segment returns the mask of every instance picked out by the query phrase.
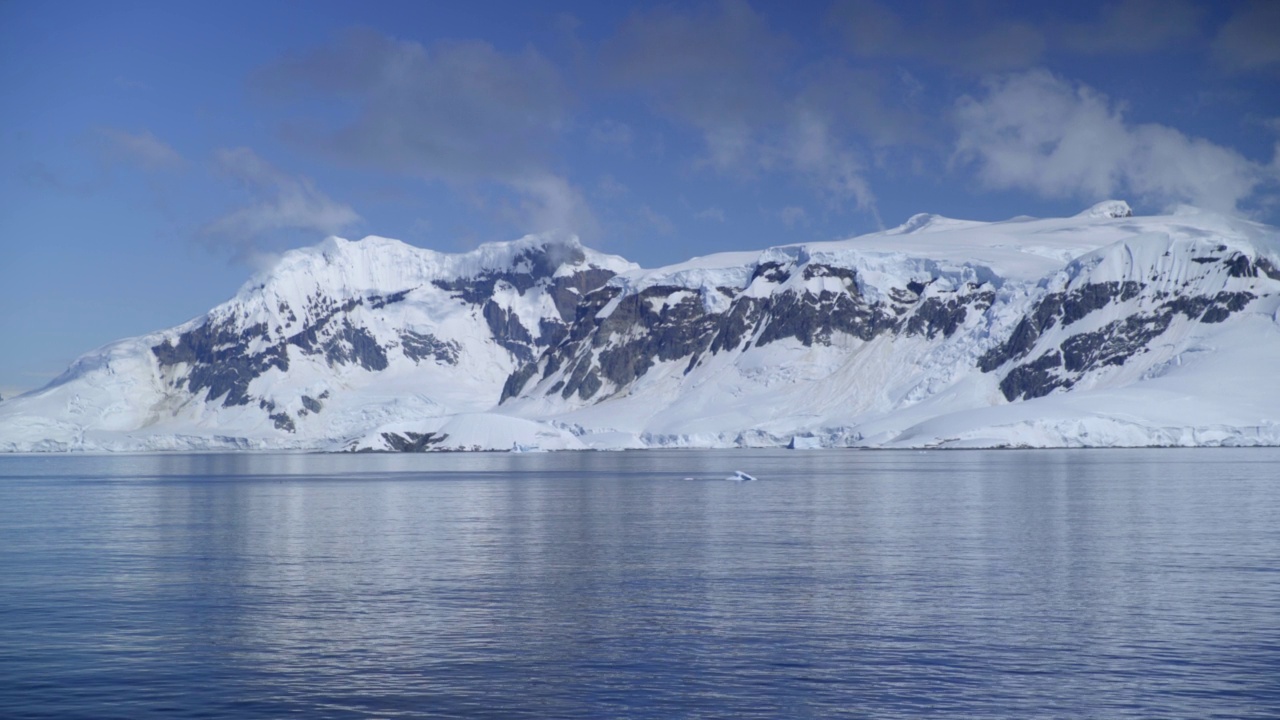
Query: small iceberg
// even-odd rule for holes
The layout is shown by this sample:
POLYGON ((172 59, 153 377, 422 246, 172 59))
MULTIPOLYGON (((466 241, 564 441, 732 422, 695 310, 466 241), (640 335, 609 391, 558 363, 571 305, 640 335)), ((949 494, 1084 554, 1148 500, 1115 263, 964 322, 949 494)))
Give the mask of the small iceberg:
POLYGON ((822 444, 821 439, 812 435, 794 435, 786 448, 794 450, 807 449, 822 449, 822 444))
POLYGON ((757 478, 738 469, 734 474, 727 479, 737 482, 744 482, 755 481, 757 478))

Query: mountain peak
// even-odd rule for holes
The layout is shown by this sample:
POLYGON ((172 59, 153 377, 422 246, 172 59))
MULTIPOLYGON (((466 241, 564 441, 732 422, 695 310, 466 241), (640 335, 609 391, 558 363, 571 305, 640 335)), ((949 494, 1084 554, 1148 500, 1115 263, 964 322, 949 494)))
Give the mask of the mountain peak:
POLYGON ((1132 217, 1134 212, 1126 201, 1113 199, 1100 202, 1081 212, 1075 217, 1090 218, 1110 218, 1114 219, 1132 217))
POLYGON ((941 216, 930 213, 917 213, 909 218, 902 224, 887 231, 890 234, 908 234, 922 231, 926 229, 937 221, 946 219, 941 216))
POLYGON ((1280 230, 1207 210, 1139 218, 1121 201, 1107 201, 1073 217, 982 222, 919 214, 897 229, 840 240, 716 254, 649 271, 586 248, 572 235, 532 235, 448 254, 373 235, 356 241, 336 237, 288 253, 236 297, 188 324, 112 344, 83 357, 49 387, 0 403, 0 450, 99 449, 509 449, 513 442, 547 448, 782 445, 817 437, 823 446, 919 446, 1280 444, 1275 383, 1266 382, 1280 348, 1280 230))
POLYGON ((371 235, 355 241, 332 235, 316 245, 287 251, 268 269, 258 274, 240 290, 251 293, 274 287, 314 286, 318 284, 331 289, 347 287, 357 291, 372 289, 397 289, 433 281, 477 277, 491 272, 514 271, 549 277, 570 272, 570 268, 586 265, 621 272, 636 268, 634 264, 620 257, 597 252, 583 246, 575 235, 545 233, 528 235, 514 240, 485 243, 465 252, 449 253, 416 246, 395 239, 371 235))
POLYGON ((906 235, 951 230, 985 224, 979 221, 961 220, 930 213, 917 213, 898 226, 885 231, 883 235, 906 235))

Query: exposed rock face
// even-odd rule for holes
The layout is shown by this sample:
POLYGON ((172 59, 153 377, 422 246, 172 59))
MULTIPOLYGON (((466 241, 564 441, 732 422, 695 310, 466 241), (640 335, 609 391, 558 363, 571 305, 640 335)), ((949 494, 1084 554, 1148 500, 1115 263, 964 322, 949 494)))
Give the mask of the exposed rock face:
POLYGON ((582 295, 601 286, 615 274, 611 269, 587 266, 568 274, 556 274, 562 265, 580 266, 587 260, 583 249, 575 246, 553 246, 549 248, 534 248, 519 254, 511 267, 486 271, 474 277, 432 281, 435 286, 451 293, 454 298, 470 304, 482 306, 482 313, 492 337, 520 361, 528 362, 542 349, 562 339, 582 295), (500 289, 512 289, 521 296, 535 290, 548 296, 556 311, 556 316, 540 318, 537 327, 525 327, 520 318, 493 299, 500 289))
MULTIPOLYGON (((1102 367, 1122 365, 1134 355, 1147 351, 1149 345, 1168 329, 1176 314, 1205 323, 1223 322, 1231 313, 1241 311, 1255 297, 1249 292, 1223 292, 1211 297, 1187 297, 1161 303, 1151 312, 1138 312, 1125 318, 1110 322, 1098 330, 1070 335, 1059 344, 1060 351, 1052 350, 1031 362, 1016 365, 999 384, 1007 400, 1040 398, 1058 388, 1071 388, 1082 374, 1102 367)), ((981 368, 989 373, 1009 358, 1010 346, 1019 343, 1006 343, 1004 347, 994 349, 982 358, 981 368)))
MULTIPOLYGON (((150 349, 174 393, 185 393, 201 401, 228 407, 258 405, 276 429, 291 433, 296 430, 296 419, 323 411, 323 402, 304 394, 288 410, 265 388, 254 394, 253 383, 273 371, 286 375, 300 362, 311 361, 338 373, 357 368, 370 373, 384 373, 402 358, 417 366, 423 362, 453 367, 464 361, 464 339, 442 337, 398 310, 426 304, 429 310, 451 300, 482 317, 485 338, 507 353, 513 366, 532 361, 542 350, 563 340, 583 295, 599 287, 615 275, 615 270, 590 264, 585 250, 574 243, 548 242, 525 247, 497 267, 479 269, 456 277, 414 278, 411 287, 382 287, 356 293, 316 285, 302 299, 281 297, 277 287, 310 282, 310 278, 276 277, 254 289, 247 301, 229 303, 174 337, 167 337, 150 349), (263 319, 262 306, 270 310, 263 319)), ((325 256, 330 265, 351 261, 325 256)))
POLYGON ((391 450, 395 452, 425 452, 433 446, 442 442, 448 438, 448 434, 422 433, 407 431, 403 433, 383 432, 382 436, 391 450))
MULTIPOLYGON (((975 370, 998 377, 998 388, 1007 401, 1027 400, 1070 389, 1091 373, 1122 365, 1151 350, 1179 319, 1206 324, 1221 323, 1260 296, 1243 285, 1255 280, 1278 292, 1280 272, 1265 256, 1256 257, 1219 245, 1194 257, 1190 266, 1130 268, 1133 278, 1107 279, 1098 267, 1112 267, 1118 260, 1099 256, 1073 263, 1042 288, 1011 323, 1006 308, 994 316, 998 288, 991 281, 974 277, 960 283, 934 267, 870 288, 853 265, 816 261, 802 254, 788 261, 764 257, 751 268, 742 286, 691 287, 679 284, 652 284, 637 289, 613 282, 586 296, 564 338, 518 368, 507 380, 501 398, 556 396, 574 404, 597 403, 627 392, 657 365, 678 362, 687 376, 708 357, 724 353, 741 353, 787 339, 805 347, 830 345, 837 336, 868 342, 881 337, 919 337, 943 343, 967 327, 969 346, 981 346, 981 334, 990 334, 986 350, 971 357, 975 370)), ((1111 217, 1128 217, 1127 206, 1102 208, 1111 217)), ((1117 247, 1106 252, 1131 256, 1123 262, 1133 265, 1133 248, 1117 247)), ((1159 257, 1164 263, 1187 248, 1170 248, 1159 257)))
POLYGON ((400 336, 402 350, 405 356, 417 362, 429 359, 442 364, 455 365, 459 362, 460 345, 456 341, 442 340, 429 333, 422 333, 406 330, 400 336))
POLYGON ((920 215, 897 228, 849 240, 713 255, 650 271, 568 242, 533 236, 449 256, 377 237, 353 242, 336 239, 286 254, 276 269, 245 286, 235 298, 184 326, 114 343, 83 357, 45 389, 5 400, 0 409, 0 450, 121 449, 361 449, 403 451, 606 447, 849 446, 1147 444, 1280 444, 1279 391, 1270 380, 1273 359, 1280 355, 1280 233, 1274 228, 1197 211, 1159 218, 1134 218, 1125 204, 1108 201, 1072 218, 983 223, 920 215))
POLYGON ((286 343, 276 342, 255 353, 250 350, 250 344, 267 336, 267 327, 260 323, 241 329, 231 320, 210 321, 180 335, 176 344, 168 339, 151 349, 162 368, 184 365, 187 371, 171 380, 175 389, 185 389, 198 397, 205 391, 204 399, 211 401, 222 399, 222 405, 249 405, 248 384, 272 367, 288 371, 289 363, 286 343))
POLYGON ((1240 285, 1236 279, 1257 278, 1275 279, 1278 274, 1265 257, 1253 258, 1219 245, 1209 254, 1196 256, 1175 290, 1168 289, 1170 278, 1154 271, 1143 280, 1089 282, 1085 273, 1079 276, 1083 281, 1068 289, 1044 294, 1019 321, 1007 337, 980 357, 978 367, 983 373, 1005 371, 998 387, 1008 401, 1038 398, 1060 389, 1071 389, 1086 373, 1110 366, 1121 366, 1135 356, 1147 352, 1169 329, 1177 318, 1208 324, 1219 323, 1243 309, 1258 295, 1246 289, 1220 289, 1201 294, 1189 288, 1240 285), (1080 329, 1077 324, 1103 309, 1111 319, 1093 329, 1080 329))
POLYGON ((973 312, 979 317, 993 302, 996 288, 988 282, 969 281, 958 286, 938 273, 903 280, 901 286, 862 291, 857 269, 820 261, 801 253, 788 262, 766 259, 754 265, 744 287, 716 286, 695 289, 681 285, 656 284, 630 291, 613 283, 585 296, 566 337, 512 374, 503 390, 503 401, 526 392, 595 402, 625 391, 659 363, 679 361, 688 375, 709 355, 739 352, 789 339, 806 347, 830 345, 837 335, 868 341, 883 335, 951 337, 973 312))

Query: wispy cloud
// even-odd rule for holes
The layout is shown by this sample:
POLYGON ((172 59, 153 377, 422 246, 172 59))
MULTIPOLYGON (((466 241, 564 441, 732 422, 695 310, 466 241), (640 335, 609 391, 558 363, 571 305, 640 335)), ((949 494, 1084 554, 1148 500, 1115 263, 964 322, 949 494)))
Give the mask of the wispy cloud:
POLYGON ((149 171, 164 171, 182 169, 186 164, 185 159, 172 147, 145 129, 137 133, 132 133, 111 127, 101 127, 97 132, 105 143, 105 154, 111 161, 128 163, 149 171))
POLYGON ((139 80, 122 76, 116 76, 114 79, 114 84, 121 89, 132 91, 145 90, 149 90, 150 86, 139 80))
MULTIPOLYGON (((481 41, 413 42, 364 28, 264 67, 251 80, 264 103, 282 103, 289 112, 279 131, 295 147, 350 167, 444 183, 520 230, 566 229, 590 238, 601 230, 592 203, 608 216, 636 222, 643 193, 631 193, 612 175, 604 179, 574 152, 574 143, 621 160, 648 160, 650 141, 682 150, 691 139, 696 147, 675 171, 761 186, 782 181, 812 191, 823 214, 859 211, 879 222, 877 181, 923 175, 943 167, 952 151, 988 188, 1023 188, 1053 196, 1124 192, 1154 200, 1184 200, 1226 209, 1238 207, 1268 181, 1267 166, 1213 142, 1191 138, 1168 126, 1132 124, 1120 105, 1092 90, 1071 86, 1065 97, 1050 83, 1032 83, 1038 64, 1072 56, 1077 68, 1099 61, 1080 56, 1127 55, 1138 61, 1159 53, 1209 53, 1214 21, 1230 15, 1213 49, 1220 66, 1236 71, 1270 71, 1280 60, 1269 34, 1278 2, 1243 3, 1224 13, 1196 0, 1106 0, 1077 11, 979 0, 921 5, 880 0, 841 0, 819 16, 831 31, 812 47, 799 44, 773 8, 746 0, 707 0, 693 5, 641 4, 602 40, 584 40, 573 17, 557 19, 560 65, 532 47, 513 50, 481 41), (1043 136, 1071 152, 1050 150, 1025 138, 1043 136), (982 78, 1009 70, 1023 74, 982 84, 982 78), (609 118, 581 113, 583 107, 609 107, 609 118), (1014 108, 1010 94, 1026 96, 1030 105, 1014 108), (1208 170, 1219 173, 1212 182, 1196 179, 1208 170), (635 100, 648 112, 635 115, 635 100)), ((626 167, 609 168, 625 181, 626 167)))
POLYGON ((247 192, 251 202, 205 225, 201 234, 207 241, 227 246, 241 259, 275 249, 276 234, 285 231, 305 231, 318 234, 335 234, 359 222, 361 218, 350 206, 333 200, 316 188, 309 178, 282 173, 247 147, 218 150, 215 154, 215 168, 219 174, 236 182, 247 192))
POLYGON ((666 215, 655 211, 650 205, 646 204, 641 206, 640 211, 641 216, 650 227, 661 235, 670 235, 674 233, 675 229, 674 223, 666 215))
POLYGON ((785 206, 779 213, 779 219, 789 228, 808 224, 809 220, 808 215, 804 208, 797 206, 785 206))
POLYGON ((605 120, 593 125, 589 132, 589 140, 593 146, 599 149, 626 152, 630 151, 634 137, 634 132, 630 125, 616 120, 605 120))
POLYGON ((352 120, 335 127, 294 123, 284 128, 285 138, 347 164, 456 184, 494 182, 520 193, 527 223, 577 223, 560 229, 582 232, 594 223, 582 194, 551 168, 573 99, 556 68, 533 48, 507 55, 485 41, 443 42, 429 46, 392 38, 371 30, 355 30, 334 43, 270 65, 259 72, 253 82, 263 95, 278 99, 317 99, 345 109, 352 120))
POLYGON ((168 216, 171 212, 171 204, 190 176, 177 177, 189 166, 187 160, 174 148, 147 129, 131 132, 117 128, 99 126, 90 129, 83 139, 94 163, 78 168, 68 164, 55 163, 50 156, 35 156, 17 161, 15 168, 28 183, 53 191, 82 198, 110 191, 119 179, 119 171, 138 172, 150 193, 149 199, 152 208, 168 216))
POLYGON ((987 187, 1025 189, 1050 197, 1079 197, 1091 200, 1129 193, 1153 202, 1186 202, 1221 211, 1238 212, 1246 201, 1262 193, 1274 197, 1278 171, 1275 162, 1269 165, 1247 159, 1236 151, 1159 124, 1129 124, 1120 107, 1100 92, 1040 70, 990 80, 982 94, 960 98, 955 110, 958 161, 974 166, 978 177, 987 187))
POLYGON ((508 184, 521 196, 520 209, 516 222, 523 223, 525 230, 537 232, 569 232, 591 240, 600 237, 600 228, 593 212, 580 189, 561 176, 550 173, 546 173, 508 180, 508 184))
POLYGON ((630 189, 611 174, 606 174, 597 179, 595 190, 595 195, 605 199, 615 199, 623 197, 630 193, 630 189))
POLYGON ((889 4, 870 0, 846 0, 834 4, 828 18, 828 25, 840 33, 847 51, 857 57, 923 61, 973 74, 1028 67, 1038 61, 1046 49, 1047 41, 1043 32, 1034 24, 991 9, 980 3, 941 3, 931 6, 928 21, 909 22, 891 8, 889 4))
POLYGON ((829 126, 856 136, 872 147, 884 147, 903 144, 919 144, 927 140, 927 121, 921 109, 921 98, 925 91, 923 84, 906 69, 900 67, 890 71, 855 66, 845 61, 831 60, 804 69, 801 74, 803 85, 789 106, 793 123, 798 115, 823 117, 829 126))
POLYGON ((875 197, 868 182, 865 178, 863 164, 855 153, 841 146, 833 136, 829 122, 816 114, 800 112, 791 126, 785 156, 799 173, 809 176, 833 204, 837 205, 848 199, 854 200, 858 209, 875 213, 875 197))
POLYGON ((1096 16, 1088 22, 1063 23, 1059 35, 1062 47, 1070 51, 1090 55, 1113 54, 1124 55, 1145 54, 1167 49, 1179 44, 1186 45, 1202 34, 1205 7, 1194 4, 1188 0, 1122 0, 1115 3, 1101 6, 1096 16))
POLYGON ((694 214, 695 219, 711 221, 722 223, 726 221, 726 217, 722 208, 714 206, 704 209, 694 214))
POLYGON ((745 181, 778 172, 795 176, 813 186, 835 204, 875 213, 875 197, 866 175, 863 144, 896 143, 912 135, 913 124, 906 113, 885 109, 881 76, 874 71, 856 72, 841 63, 823 62, 807 68, 796 63, 795 43, 745 1, 726 0, 694 10, 660 7, 632 13, 615 36, 604 43, 601 63, 612 87, 641 94, 656 113, 698 132, 706 150, 698 165, 745 181))
POLYGON ((602 49, 602 61, 611 86, 639 93, 660 113, 691 125, 701 131, 708 150, 708 162, 721 169, 737 167, 749 154, 755 141, 753 126, 776 118, 782 100, 777 81, 785 68, 791 41, 771 29, 767 20, 742 0, 723 0, 713 9, 687 11, 665 6, 632 13, 602 49))
POLYGON ((1229 18, 1216 35, 1212 47, 1214 58, 1222 68, 1235 72, 1266 71, 1274 73, 1280 70, 1280 3, 1270 0, 1257 0, 1246 4, 1229 18))

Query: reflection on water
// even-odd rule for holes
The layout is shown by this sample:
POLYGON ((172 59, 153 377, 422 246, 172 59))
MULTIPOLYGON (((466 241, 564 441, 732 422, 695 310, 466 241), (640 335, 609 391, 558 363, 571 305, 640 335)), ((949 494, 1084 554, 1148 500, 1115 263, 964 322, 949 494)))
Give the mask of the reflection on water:
POLYGON ((1280 452, 1268 450, 853 452, 677 452, 397 456, 239 455, 84 457, 0 457, 0 715, 17 717, 374 716, 610 717, 617 716, 916 717, 934 712, 976 717, 1276 717, 1280 713, 1280 494, 1275 482, 1280 452), (753 484, 724 481, 739 467, 761 478, 753 484))

